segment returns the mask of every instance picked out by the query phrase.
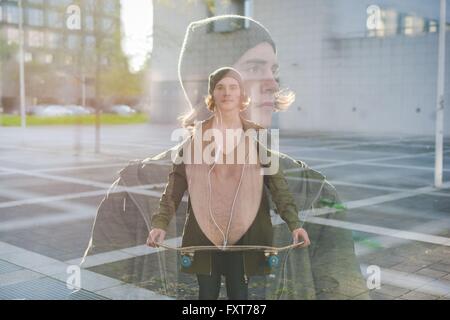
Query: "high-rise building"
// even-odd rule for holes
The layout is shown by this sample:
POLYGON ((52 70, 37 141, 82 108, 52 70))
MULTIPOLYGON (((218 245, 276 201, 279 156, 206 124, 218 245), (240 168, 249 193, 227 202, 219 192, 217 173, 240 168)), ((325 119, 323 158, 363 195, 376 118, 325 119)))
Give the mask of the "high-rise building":
MULTIPOLYGON (((27 105, 33 105, 37 103, 80 103, 83 83, 85 84, 86 100, 92 100, 95 95, 95 81, 97 64, 108 67, 110 54, 105 48, 114 41, 116 34, 120 34, 120 0, 22 0, 24 48, 24 55, 26 75, 26 99, 27 105)), ((20 38, 19 26, 20 14, 19 0, 0 0, 0 43, 2 47, 0 96, 3 107, 7 113, 17 109, 19 92, 18 83, 18 49, 20 38)))

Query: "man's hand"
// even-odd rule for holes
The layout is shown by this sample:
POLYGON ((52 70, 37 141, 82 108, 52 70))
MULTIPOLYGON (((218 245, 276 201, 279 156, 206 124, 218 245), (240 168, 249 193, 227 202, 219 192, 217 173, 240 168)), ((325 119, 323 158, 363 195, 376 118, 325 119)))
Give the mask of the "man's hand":
POLYGON ((301 228, 298 228, 292 231, 293 243, 297 243, 303 241, 304 241, 304 244, 300 246, 302 247, 307 247, 309 246, 311 242, 310 241, 307 233, 305 229, 301 228))
POLYGON ((147 245, 152 247, 156 247, 157 246, 156 243, 161 243, 164 241, 166 233, 163 229, 161 229, 155 228, 151 230, 147 239, 147 245))

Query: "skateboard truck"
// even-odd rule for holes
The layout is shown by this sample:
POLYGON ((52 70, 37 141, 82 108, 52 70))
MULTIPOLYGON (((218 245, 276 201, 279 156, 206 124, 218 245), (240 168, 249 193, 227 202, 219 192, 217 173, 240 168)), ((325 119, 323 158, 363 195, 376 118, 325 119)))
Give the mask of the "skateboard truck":
POLYGON ((280 260, 277 254, 277 252, 271 251, 269 252, 264 252, 265 258, 266 256, 266 261, 269 267, 272 268, 278 267, 279 263, 279 259, 280 260))
POLYGON ((189 268, 192 264, 194 257, 194 253, 190 253, 182 252, 181 255, 181 263, 182 267, 187 268, 189 268))

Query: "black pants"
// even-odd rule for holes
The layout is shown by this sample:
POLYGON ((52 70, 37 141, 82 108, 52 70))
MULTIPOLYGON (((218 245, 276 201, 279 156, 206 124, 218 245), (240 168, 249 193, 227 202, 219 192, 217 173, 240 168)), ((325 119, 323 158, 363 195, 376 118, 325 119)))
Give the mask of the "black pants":
POLYGON ((211 275, 197 275, 199 286, 199 300, 217 300, 219 296, 221 284, 221 275, 225 275, 227 295, 230 300, 248 300, 248 280, 244 276, 244 265, 242 252, 211 252, 212 266, 212 271, 211 275))

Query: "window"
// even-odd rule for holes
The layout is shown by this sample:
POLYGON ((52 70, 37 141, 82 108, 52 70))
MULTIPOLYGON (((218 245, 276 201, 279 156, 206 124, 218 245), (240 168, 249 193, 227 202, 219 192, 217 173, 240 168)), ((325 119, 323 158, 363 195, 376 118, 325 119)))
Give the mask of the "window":
MULTIPOLYGON (((213 4, 209 7, 211 15, 215 16, 220 15, 227 14, 231 14, 247 16, 251 16, 252 12, 253 0, 214 0, 213 4)), ((248 22, 244 24, 240 23, 226 21, 214 22, 211 31, 216 32, 231 32, 240 29, 249 27, 248 22)))
POLYGON ((6 22, 11 23, 18 24, 19 22, 19 8, 16 6, 7 6, 5 7, 6 15, 6 22))
POLYGON ((48 3, 53 6, 59 6, 57 7, 63 6, 67 6, 71 4, 73 2, 70 0, 48 0, 48 3))
POLYGON ((46 42, 48 47, 54 49, 59 47, 60 46, 61 46, 62 41, 62 37, 60 34, 53 32, 47 32, 46 35, 46 42))
POLYGON ((47 16, 47 25, 50 27, 57 28, 61 28, 63 25, 63 19, 62 14, 56 11, 48 11, 47 16))
POLYGON ((108 66, 109 64, 109 58, 105 56, 102 56, 100 59, 100 64, 104 66, 108 66))
POLYGON ((93 11, 95 7, 95 0, 85 0, 85 8, 89 11, 93 11))
POLYGON ((44 2, 44 0, 28 0, 28 3, 37 4, 43 4, 44 2))
POLYGON ((114 23, 112 19, 107 18, 103 18, 102 21, 102 31, 105 32, 111 31, 114 26, 114 23))
POLYGON ((44 35, 42 31, 33 30, 29 30, 28 33, 28 46, 33 47, 43 47, 44 45, 44 35))
POLYGON ((85 47, 88 49, 95 49, 96 41, 95 37, 93 36, 86 36, 85 39, 85 47))
POLYGON ((0 4, 0 22, 3 21, 3 8, 0 4))
POLYGON ((73 57, 70 55, 66 55, 64 58, 64 63, 67 65, 69 65, 73 63, 73 57))
POLYGON ((115 0, 105 0, 107 1, 103 1, 103 5, 105 13, 110 14, 114 14, 116 9, 116 4, 115 0))
POLYGON ((9 27, 7 28, 6 29, 6 35, 7 43, 10 44, 19 44, 20 40, 20 36, 19 31, 17 28, 13 28, 9 27))
POLYGON ((425 26, 424 19, 419 17, 413 16, 407 15, 409 16, 405 16, 404 21, 404 34, 406 35, 410 35, 410 36, 422 33, 425 29, 425 26))
POLYGON ((94 29, 94 17, 90 15, 87 15, 85 18, 85 29, 88 31, 93 31, 94 29))
POLYGON ((398 24, 398 13, 394 10, 385 10, 382 16, 384 28, 384 34, 385 36, 389 36, 397 34, 398 24))
POLYGON ((32 25, 33 26, 42 26, 44 23, 44 19, 43 10, 39 9, 32 8, 28 8, 27 10, 28 20, 28 24, 32 25))
POLYGON ((80 46, 80 38, 78 35, 70 34, 67 38, 67 46, 68 48, 73 50, 79 48, 80 46))
POLYGON ((402 34, 412 36, 426 32, 437 32, 438 28, 436 21, 425 19, 412 14, 408 14, 400 13, 392 9, 383 9, 376 5, 367 6, 367 14, 366 27, 368 36, 377 37, 394 36, 392 35, 402 34))
POLYGON ((31 62, 33 60, 33 56, 32 53, 28 52, 25 52, 24 55, 24 61, 27 62, 31 62))
POLYGON ((44 53, 40 53, 37 57, 37 61, 42 64, 49 64, 53 62, 54 58, 52 54, 44 53))

